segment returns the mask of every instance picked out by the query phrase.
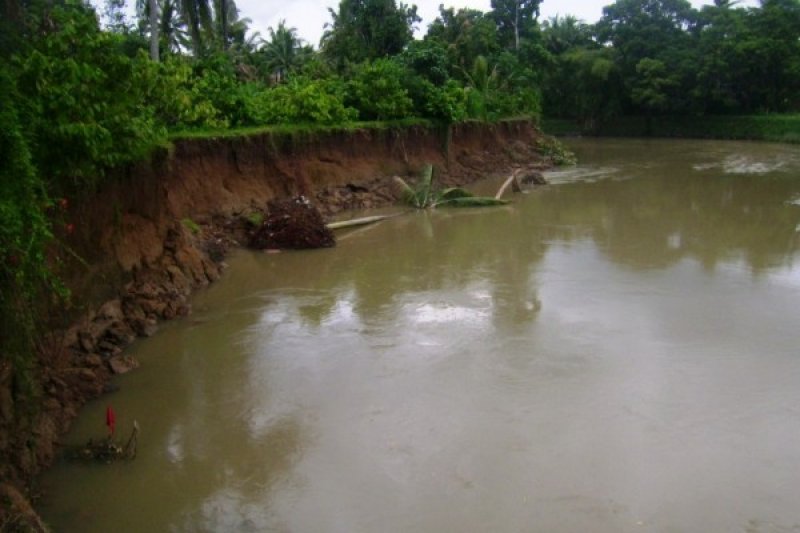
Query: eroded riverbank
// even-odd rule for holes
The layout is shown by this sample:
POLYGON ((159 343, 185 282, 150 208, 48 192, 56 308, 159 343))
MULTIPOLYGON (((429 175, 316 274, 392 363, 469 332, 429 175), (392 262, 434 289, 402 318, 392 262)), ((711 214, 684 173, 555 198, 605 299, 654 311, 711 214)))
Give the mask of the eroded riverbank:
POLYGON ((494 124, 463 124, 444 129, 412 127, 406 129, 364 130, 296 137, 265 134, 246 138, 177 141, 174 149, 120 175, 117 181, 92 197, 73 201, 65 217, 75 232, 62 237, 73 254, 65 256, 64 276, 79 308, 70 310, 62 320, 78 317, 71 327, 51 335, 42 354, 37 378, 42 395, 34 416, 14 409, 10 368, 0 368, 0 389, 4 408, 0 414, 0 469, 3 478, 23 487, 56 456, 57 442, 85 402, 115 388, 108 383, 113 374, 125 373, 139 363, 121 351, 135 339, 154 334, 160 321, 190 313, 189 294, 219 278, 227 249, 236 245, 248 216, 263 209, 269 199, 301 194, 313 199, 329 215, 345 209, 378 207, 396 201, 389 183, 393 175, 412 176, 428 163, 436 165, 443 184, 463 184, 509 171, 517 165, 548 164, 537 150, 538 130, 528 121, 513 121, 494 124))

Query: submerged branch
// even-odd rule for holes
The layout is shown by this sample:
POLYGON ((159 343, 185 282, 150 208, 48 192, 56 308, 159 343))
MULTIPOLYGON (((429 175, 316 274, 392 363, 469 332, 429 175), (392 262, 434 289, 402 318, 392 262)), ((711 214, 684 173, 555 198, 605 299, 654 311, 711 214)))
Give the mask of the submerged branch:
POLYGON ((402 213, 397 213, 389 215, 379 215, 360 218, 344 221, 334 222, 326 224, 326 227, 331 230, 339 229, 358 226, 376 223, 381 221, 401 215, 402 213))
POLYGON ((522 188, 519 179, 519 174, 521 173, 521 169, 516 169, 511 175, 503 184, 500 188, 495 196, 495 200, 500 200, 505 193, 508 187, 512 184, 512 192, 522 192, 522 188))

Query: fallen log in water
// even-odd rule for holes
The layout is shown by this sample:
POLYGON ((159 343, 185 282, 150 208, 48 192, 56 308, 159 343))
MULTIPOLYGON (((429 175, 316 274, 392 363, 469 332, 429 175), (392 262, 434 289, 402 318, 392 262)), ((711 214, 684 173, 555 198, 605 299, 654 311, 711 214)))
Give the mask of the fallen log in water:
POLYGON ((394 217, 404 214, 405 213, 396 213, 389 215, 380 215, 365 217, 344 221, 334 222, 326 224, 326 227, 331 230, 340 229, 376 223, 394 217))
POLYGON ((508 187, 512 186, 512 192, 524 192, 523 185, 544 185, 548 182, 537 168, 524 167, 518 168, 512 172, 511 176, 505 181, 496 194, 495 198, 500 199, 505 193, 508 187))
POLYGON ((512 185, 512 192, 522 192, 522 188, 519 179, 519 175, 522 169, 516 169, 511 175, 503 184, 498 191, 494 199, 500 200, 509 186, 512 185))

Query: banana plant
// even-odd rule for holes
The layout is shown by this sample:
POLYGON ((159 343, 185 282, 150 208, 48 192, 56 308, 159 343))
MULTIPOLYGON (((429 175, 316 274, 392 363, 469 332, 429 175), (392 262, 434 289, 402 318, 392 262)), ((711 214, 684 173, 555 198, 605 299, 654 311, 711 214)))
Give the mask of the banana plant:
POLYGON ((509 201, 488 197, 478 197, 462 188, 449 188, 438 190, 434 189, 433 169, 432 165, 426 165, 419 182, 415 187, 411 187, 406 181, 399 177, 393 178, 400 187, 403 201, 414 208, 421 209, 434 208, 442 206, 461 207, 475 207, 505 205, 509 201))

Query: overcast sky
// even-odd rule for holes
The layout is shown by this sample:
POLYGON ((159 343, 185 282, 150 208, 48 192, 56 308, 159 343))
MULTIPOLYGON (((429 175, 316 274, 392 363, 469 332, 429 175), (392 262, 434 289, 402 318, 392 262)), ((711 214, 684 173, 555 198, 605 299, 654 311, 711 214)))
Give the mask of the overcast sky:
MULTIPOLYGON (((338 0, 235 0, 242 15, 252 20, 251 29, 260 32, 262 37, 266 37, 268 27, 274 27, 281 19, 285 19, 288 25, 298 30, 298 35, 309 43, 317 46, 325 23, 331 21, 326 7, 338 7, 338 0)), ((557 15, 570 14, 591 23, 595 22, 600 18, 603 6, 612 3, 612 0, 544 0, 541 5, 541 20, 557 15)), ((408 0, 404 3, 417 5, 419 14, 423 20, 419 25, 418 34, 424 34, 428 25, 438 14, 438 6, 443 3, 447 7, 468 7, 488 11, 490 7, 490 0, 408 0)), ((713 1, 690 0, 696 8, 713 1)), ((740 5, 757 5, 757 0, 743 0, 740 5)))
MULTIPOLYGON (((308 43, 317 47, 325 25, 330 19, 327 7, 338 7, 339 0, 235 0, 242 16, 252 19, 250 30, 261 34, 265 39, 268 35, 267 28, 276 26, 281 19, 286 20, 288 26, 296 28, 299 36, 308 43)), ((570 14, 589 23, 594 23, 600 18, 603 6, 611 4, 614 0, 544 0, 540 6, 541 12, 540 20, 544 20, 553 16, 570 14)), ((418 5, 418 13, 423 20, 418 26, 417 36, 421 37, 426 32, 428 24, 437 17, 439 4, 454 8, 468 7, 485 11, 490 9, 490 0, 406 0, 405 3, 418 5)), ((758 0, 739 0, 738 6, 758 6, 758 0)), ((713 0, 689 0, 696 7, 713 3, 713 0)), ((102 12, 103 0, 89 0, 98 7, 98 12, 102 12)), ((135 0, 128 0, 128 10, 132 17, 135 0)))

